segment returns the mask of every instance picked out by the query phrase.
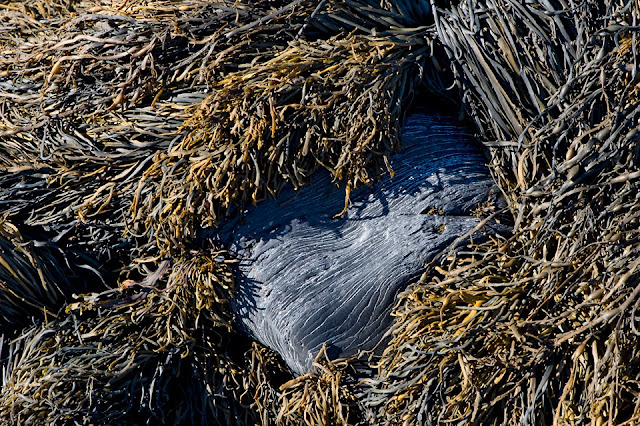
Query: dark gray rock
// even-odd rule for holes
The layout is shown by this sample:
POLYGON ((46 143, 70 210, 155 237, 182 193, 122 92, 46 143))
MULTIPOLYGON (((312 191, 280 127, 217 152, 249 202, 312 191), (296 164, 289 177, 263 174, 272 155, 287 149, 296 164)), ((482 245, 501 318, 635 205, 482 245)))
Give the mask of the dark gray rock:
POLYGON ((223 241, 242 259, 236 297, 232 304, 241 328, 257 340, 277 351, 295 373, 307 372, 321 345, 326 341, 330 357, 353 355, 359 349, 371 349, 379 342, 391 322, 390 311, 397 293, 424 271, 424 264, 480 222, 470 211, 489 198, 495 186, 484 163, 486 159, 464 128, 448 117, 418 113, 409 117, 403 132, 403 151, 392 157, 393 178, 387 178, 373 186, 351 193, 352 204, 344 218, 332 219, 344 206, 344 191, 331 183, 328 174, 317 174, 312 184, 299 191, 284 191, 279 199, 265 201, 247 211, 243 218, 227 225, 221 232, 223 241))

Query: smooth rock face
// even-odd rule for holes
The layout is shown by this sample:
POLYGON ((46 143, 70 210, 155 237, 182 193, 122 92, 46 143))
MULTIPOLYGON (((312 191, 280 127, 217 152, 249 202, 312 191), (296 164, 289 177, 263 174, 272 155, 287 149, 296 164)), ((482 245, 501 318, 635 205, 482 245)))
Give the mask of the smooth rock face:
POLYGON ((348 356, 356 353, 358 349, 371 349, 378 343, 391 323, 390 311, 396 296, 411 280, 423 272, 425 264, 480 221, 468 212, 490 198, 494 184, 485 165, 486 159, 463 127, 448 117, 417 113, 407 119, 403 135, 404 150, 391 158, 395 176, 351 194, 352 204, 344 218, 332 219, 344 206, 344 191, 331 183, 328 174, 317 173, 312 184, 299 191, 284 191, 279 200, 268 200, 249 210, 243 218, 227 225, 221 232, 221 239, 242 259, 236 297, 232 304, 241 328, 257 340, 277 351, 295 373, 304 373, 310 369, 314 358, 325 341, 331 357, 348 356))

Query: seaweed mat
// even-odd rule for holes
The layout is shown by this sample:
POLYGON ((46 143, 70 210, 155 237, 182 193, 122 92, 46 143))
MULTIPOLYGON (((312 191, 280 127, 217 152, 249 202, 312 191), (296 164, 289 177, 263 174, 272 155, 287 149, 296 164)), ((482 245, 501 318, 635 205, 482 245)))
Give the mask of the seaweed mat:
POLYGON ((0 407, 4 422, 19 424, 55 423, 392 424, 476 423, 481 424, 634 424, 640 421, 640 366, 637 311, 640 305, 638 200, 640 171, 637 41, 638 1, 552 0, 525 3, 513 0, 427 1, 356 0, 190 1, 41 1, 0 3, 0 305, 3 378, 0 407), (238 206, 278 194, 283 185, 302 186, 317 168, 328 169, 346 193, 389 171, 388 156, 399 147, 399 128, 417 93, 425 93, 459 111, 475 128, 487 151, 492 173, 509 204, 506 213, 485 208, 484 215, 510 214, 514 224, 512 234, 442 253, 399 298, 389 342, 381 359, 329 360, 320 352, 313 372, 293 379, 273 352, 235 333, 226 301, 233 290, 233 260, 224 250, 200 237, 238 206), (353 367, 370 362, 369 375, 353 367))

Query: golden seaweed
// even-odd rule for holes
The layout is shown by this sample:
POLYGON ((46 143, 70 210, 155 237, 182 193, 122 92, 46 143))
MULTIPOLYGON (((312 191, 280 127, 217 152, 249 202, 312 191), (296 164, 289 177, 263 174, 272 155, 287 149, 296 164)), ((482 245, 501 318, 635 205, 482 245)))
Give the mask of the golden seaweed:
POLYGON ((0 249, 1 363, 4 369, 0 408, 7 423, 73 422, 116 423, 134 419, 163 423, 280 424, 430 424, 449 423, 508 424, 636 423, 640 420, 639 281, 639 93, 637 60, 638 2, 476 0, 419 2, 383 0, 296 0, 215 2, 148 0, 88 2, 66 0, 0 3, 0 249), (307 376, 292 378, 277 355, 234 331, 227 301, 233 291, 232 259, 221 247, 211 247, 202 236, 236 207, 278 194, 283 185, 303 186, 316 169, 325 167, 346 191, 370 183, 387 170, 388 156, 399 147, 399 129, 418 91, 455 106, 474 127, 487 152, 490 169, 509 206, 503 211, 479 210, 479 214, 513 222, 513 234, 451 249, 428 265, 423 276, 400 295, 383 357, 318 361, 307 376))

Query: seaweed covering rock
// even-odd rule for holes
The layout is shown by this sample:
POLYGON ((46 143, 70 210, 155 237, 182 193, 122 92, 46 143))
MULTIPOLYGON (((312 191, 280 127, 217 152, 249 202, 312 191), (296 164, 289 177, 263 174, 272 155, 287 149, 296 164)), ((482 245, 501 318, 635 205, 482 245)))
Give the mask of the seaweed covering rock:
POLYGON ((38 1, 0 3, 0 264, 1 350, 4 375, 0 404, 7 422, 122 422, 142 407, 153 422, 322 424, 369 423, 407 424, 460 422, 486 424, 637 423, 640 419, 639 247, 640 118, 637 56, 639 5, 635 0, 454 1, 356 0, 189 1, 135 0, 122 2, 38 1), (425 91, 470 119, 488 153, 491 174, 503 195, 514 224, 508 236, 492 236, 433 258, 420 278, 398 296, 390 338, 374 374, 363 379, 347 360, 328 360, 322 350, 310 373, 291 380, 286 365, 270 350, 235 333, 229 303, 235 288, 224 249, 208 245, 211 229, 225 219, 227 209, 277 196, 285 186, 303 187, 320 168, 351 192, 384 176, 392 152, 400 148, 400 130, 407 110, 425 91), (203 398, 198 401, 169 394, 178 375, 203 398))
POLYGON ((344 206, 344 193, 334 186, 326 174, 317 177, 312 184, 298 191, 284 191, 278 200, 263 202, 223 228, 223 239, 240 260, 240 274, 232 307, 244 329, 260 342, 276 350, 294 371, 306 374, 323 344, 327 344, 326 354, 332 358, 354 356, 358 350, 370 350, 379 344, 391 321, 390 312, 398 292, 423 272, 425 264, 455 241, 469 237, 481 220, 474 212, 490 202, 491 193, 496 190, 485 165, 486 159, 463 128, 449 117, 421 112, 409 117, 403 131, 404 150, 392 157, 393 176, 350 195, 352 203, 341 218, 332 218, 344 206))

